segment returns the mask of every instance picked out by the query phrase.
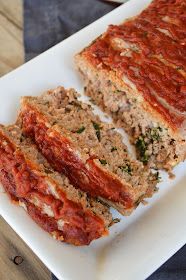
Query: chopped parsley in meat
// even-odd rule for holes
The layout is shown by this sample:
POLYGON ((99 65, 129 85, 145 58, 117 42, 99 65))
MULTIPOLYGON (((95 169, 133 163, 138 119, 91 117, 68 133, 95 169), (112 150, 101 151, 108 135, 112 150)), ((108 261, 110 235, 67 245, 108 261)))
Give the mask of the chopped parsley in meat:
POLYGON ((76 132, 76 133, 81 134, 85 129, 85 127, 83 126, 79 128, 76 132))
POLYGON ((94 122, 92 122, 93 124, 93 126, 96 132, 97 139, 100 141, 101 137, 101 133, 100 132, 101 128, 99 124, 94 122))
POLYGON ((157 172, 155 173, 155 177, 157 181, 157 182, 161 182, 161 178, 162 179, 160 175, 159 176, 159 172, 157 172))
POLYGON ((122 172, 125 172, 131 175, 132 171, 131 166, 129 164, 125 164, 127 165, 119 166, 119 170, 120 168, 122 172))
POLYGON ((102 165, 106 165, 107 163, 107 161, 103 159, 99 159, 99 160, 102 165))
POLYGON ((147 163, 149 159, 149 155, 147 154, 148 146, 152 143, 157 142, 161 140, 161 136, 160 133, 162 132, 162 128, 160 127, 152 127, 154 128, 149 128, 146 133, 147 134, 143 134, 140 136, 139 137, 136 142, 136 148, 138 152, 139 158, 145 165, 147 163))
POLYGON ((111 152, 118 150, 116 149, 118 148, 114 146, 111 148, 111 152))
POLYGON ((113 218, 109 226, 113 226, 112 225, 120 222, 120 219, 119 218, 115 218, 114 220, 113 218))
MULTIPOLYGON (((160 140, 160 132, 163 130, 159 127, 157 127, 150 129, 149 133, 149 135, 150 133, 149 138, 151 138, 152 141, 156 141, 160 140)), ((147 135, 148 137, 148 132, 147 135)))
POLYGON ((139 154, 139 156, 140 160, 144 163, 147 163, 149 159, 149 157, 146 153, 147 149, 147 144, 145 143, 144 136, 140 136, 137 140, 136 143, 136 147, 139 154))

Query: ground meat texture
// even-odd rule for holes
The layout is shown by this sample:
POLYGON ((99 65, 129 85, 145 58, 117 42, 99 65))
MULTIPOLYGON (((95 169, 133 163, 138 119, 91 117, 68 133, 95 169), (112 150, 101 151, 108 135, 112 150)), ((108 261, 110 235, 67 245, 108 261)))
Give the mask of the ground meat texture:
POLYGON ((76 63, 85 81, 86 94, 90 96, 100 106, 112 116, 118 126, 123 127, 128 133, 132 143, 136 146, 138 158, 151 167, 162 168, 169 170, 186 158, 186 139, 185 135, 186 113, 186 102, 184 90, 186 82, 186 65, 184 43, 185 27, 183 23, 183 11, 185 7, 184 1, 160 1, 156 0, 138 16, 128 20, 120 25, 110 25, 106 32, 76 56, 76 63), (158 130, 160 128, 160 138, 155 140, 149 135, 149 130, 158 130), (145 148, 143 148, 138 145, 143 137, 145 148), (174 141, 174 145, 170 144, 174 141))
MULTIPOLYGON (((67 147, 65 139, 61 141, 58 135, 54 135, 50 138, 47 133, 42 133, 42 131, 46 131, 46 128, 40 125, 37 128, 37 124, 31 128, 35 128, 35 134, 36 140, 42 152, 48 160, 58 172, 62 172, 66 174, 70 179, 73 184, 78 187, 80 183, 83 190, 88 191, 93 197, 104 196, 108 199, 111 199, 115 202, 120 202, 124 204, 127 209, 133 206, 132 201, 127 193, 116 178, 113 179, 112 176, 108 176, 105 172, 99 169, 94 163, 94 159, 89 159, 87 162, 88 168, 80 161, 78 159, 67 147), (110 185, 110 189, 106 186, 110 185), (114 189, 111 189, 112 185, 114 189)), ((28 126, 31 127, 31 124, 28 126)))
MULTIPOLYGON (((63 187, 57 181, 51 180, 52 178, 48 178, 48 175, 42 172, 45 169, 41 163, 45 163, 50 171, 50 177, 51 177, 52 170, 45 160, 42 156, 37 155, 39 160, 36 165, 32 157, 34 153, 38 153, 35 147, 31 147, 29 140, 29 145, 22 139, 21 144, 28 153, 23 153, 23 150, 19 149, 15 140, 16 136, 14 127, 12 127, 6 132, 6 128, 1 128, 0 139, 0 180, 4 186, 5 189, 12 199, 19 202, 20 201, 26 205, 28 213, 42 228, 51 233, 55 232, 55 238, 77 245, 88 245, 91 241, 100 237, 108 232, 106 228, 111 221, 108 210, 97 202, 97 206, 102 212, 101 216, 95 213, 99 211, 93 212, 94 206, 88 206, 89 202, 87 200, 87 206, 82 204, 80 200, 76 202, 67 198, 68 194, 62 191, 63 187), (63 221, 62 226, 59 232, 58 221, 63 221), (9 140, 11 132, 14 139, 9 140), (30 149, 31 154, 27 151, 30 149), (54 189, 50 189, 52 185, 54 189)), ((62 176, 58 175, 60 178, 59 180, 65 184, 68 191, 73 188, 69 183, 64 180, 62 176)), ((96 202, 91 202, 96 205, 96 202)))
POLYGON ((26 135, 34 139, 41 151, 55 169, 59 172, 64 172, 75 186, 87 192, 92 196, 102 199, 117 208, 121 213, 126 214, 130 213, 136 206, 140 198, 145 197, 147 193, 152 195, 154 191, 156 183, 156 179, 154 175, 138 161, 132 160, 128 153, 127 148, 122 141, 121 135, 116 132, 112 124, 108 124, 101 122, 99 118, 94 115, 90 106, 79 101, 74 90, 68 90, 60 87, 52 91, 49 91, 42 96, 37 98, 33 97, 25 97, 22 101, 22 108, 18 120, 26 135))

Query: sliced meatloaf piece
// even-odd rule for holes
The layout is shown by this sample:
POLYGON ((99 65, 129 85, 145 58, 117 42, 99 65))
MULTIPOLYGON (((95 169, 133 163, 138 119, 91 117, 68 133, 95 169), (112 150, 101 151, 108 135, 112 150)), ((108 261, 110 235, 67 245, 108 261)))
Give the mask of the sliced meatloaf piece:
POLYGON ((143 166, 143 164, 130 158, 126 147, 123 143, 120 135, 115 130, 112 124, 108 124, 101 122, 98 116, 94 115, 90 106, 77 100, 77 93, 72 89, 66 90, 62 87, 58 87, 57 89, 46 92, 40 97, 24 97, 22 100, 22 105, 18 121, 26 135, 32 137, 35 141, 43 154, 49 162, 58 172, 62 172, 68 176, 73 185, 87 192, 92 196, 100 199, 119 210, 123 214, 129 214, 139 203, 145 197, 151 196, 155 189, 157 181, 157 176, 151 173, 149 169, 143 166))
POLYGON ((37 149, 36 146, 23 136, 23 134, 19 127, 15 126, 4 127, 0 125, 0 180, 7 192, 13 200, 17 202, 26 209, 28 213, 40 226, 54 237, 59 240, 76 245, 88 245, 91 241, 108 234, 108 226, 112 223, 112 218, 108 208, 96 200, 90 197, 84 192, 73 187, 69 182, 66 176, 55 173, 46 160, 37 149))
POLYGON ((110 25, 106 32, 76 56, 76 64, 85 81, 85 91, 92 99, 106 111, 110 113, 114 120, 129 133, 132 143, 135 144, 138 157, 143 163, 153 167, 163 168, 169 170, 186 157, 186 51, 185 44, 186 32, 185 17, 186 5, 185 1, 173 0, 154 0, 151 5, 138 16, 128 20, 120 25, 110 25))

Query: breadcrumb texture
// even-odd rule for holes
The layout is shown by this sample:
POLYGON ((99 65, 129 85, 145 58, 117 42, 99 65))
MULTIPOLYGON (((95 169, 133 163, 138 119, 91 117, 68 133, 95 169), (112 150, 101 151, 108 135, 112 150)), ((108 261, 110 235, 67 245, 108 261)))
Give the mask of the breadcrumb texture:
POLYGON ((0 128, 0 179, 5 189, 12 199, 17 202, 26 209, 28 213, 41 227, 52 234, 55 229, 55 237, 60 240, 76 245, 87 245, 93 240, 108 234, 108 228, 112 221, 112 217, 107 207, 99 202, 95 199, 90 197, 84 192, 73 187, 66 176, 58 173, 53 170, 47 161, 32 142, 31 140, 25 137, 22 131, 19 127, 14 125, 6 127, 2 126, 0 128))
POLYGON ((100 118, 93 114, 90 105, 78 101, 78 95, 73 89, 67 90, 59 86, 57 89, 46 92, 40 97, 24 97, 22 100, 22 107, 18 121, 22 127, 27 136, 32 137, 39 147, 42 152, 55 169, 59 172, 64 172, 75 186, 89 193, 91 196, 96 197, 116 208, 122 213, 127 215, 138 205, 143 198, 151 196, 156 189, 157 179, 156 174, 152 174, 151 171, 140 162, 131 158, 124 143, 122 141, 121 135, 116 132, 114 125, 101 122, 100 118))

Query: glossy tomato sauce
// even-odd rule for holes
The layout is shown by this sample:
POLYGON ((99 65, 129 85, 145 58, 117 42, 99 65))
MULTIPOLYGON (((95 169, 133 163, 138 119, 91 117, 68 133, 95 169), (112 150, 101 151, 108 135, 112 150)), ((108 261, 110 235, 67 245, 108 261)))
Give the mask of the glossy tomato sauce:
POLYGON ((57 132, 47 128, 44 122, 40 120, 38 113, 34 109, 29 107, 24 111, 22 113, 22 122, 23 128, 26 134, 33 137, 42 152, 47 159, 54 168, 59 172, 65 173, 72 183, 74 185, 89 193, 91 196, 96 197, 101 196, 107 199, 110 199, 114 202, 118 202, 124 205, 125 209, 129 209, 133 207, 135 202, 132 199, 130 195, 124 185, 118 179, 114 177, 102 170, 97 166, 92 158, 87 160, 86 165, 78 158, 75 152, 72 147, 72 145, 66 137, 64 137, 57 132))
POLYGON ((142 93, 144 98, 151 106, 155 110, 160 113, 163 118, 175 128, 182 126, 185 120, 186 104, 186 83, 185 78, 186 64, 186 29, 184 13, 186 9, 185 1, 173 1, 172 5, 169 1, 157 1, 153 1, 153 4, 148 7, 142 14, 130 20, 119 26, 111 25, 103 36, 97 39, 91 46, 84 50, 83 55, 94 65, 110 70, 114 70, 121 79, 124 75, 135 84, 136 88, 142 93), (129 49, 129 55, 123 54, 125 49, 129 49), (118 39, 121 40, 117 43, 118 39))
MULTIPOLYGON (((94 239, 107 234, 107 230, 105 228, 103 220, 95 215, 89 210, 83 210, 82 206, 79 204, 69 200, 61 189, 57 191, 61 199, 57 199, 48 193, 48 188, 45 182, 42 178, 35 175, 30 169, 21 153, 14 150, 14 147, 10 144, 6 145, 6 149, 0 143, 0 180, 6 191, 14 201, 24 200, 28 206, 28 213, 38 224, 48 232, 55 231, 57 230, 57 221, 61 219, 65 222, 62 232, 64 236, 64 241, 71 242, 67 240, 71 240, 73 244, 78 245, 89 244, 94 239), (33 198, 36 198, 42 204, 50 206, 54 214, 54 218, 51 218, 44 214, 42 214, 42 210, 36 207, 28 201, 33 198)), ((5 140, 0 134, 0 138, 3 142, 5 140)))

